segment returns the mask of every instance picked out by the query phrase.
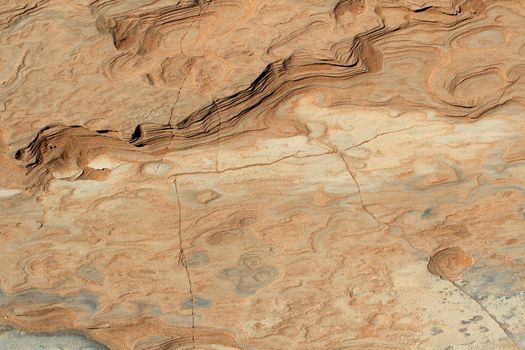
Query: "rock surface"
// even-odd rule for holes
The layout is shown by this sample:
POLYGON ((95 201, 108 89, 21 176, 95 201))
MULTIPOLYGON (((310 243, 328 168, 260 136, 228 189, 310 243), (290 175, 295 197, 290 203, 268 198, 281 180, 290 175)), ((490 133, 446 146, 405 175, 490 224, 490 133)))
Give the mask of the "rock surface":
POLYGON ((428 270, 432 273, 445 279, 453 281, 459 278, 473 263, 473 258, 466 253, 460 248, 456 247, 452 247, 441 250, 433 255, 429 261, 428 270))
POLYGON ((525 118, 525 8, 519 0, 272 0, 8 0, 0 4, 0 323, 0 348, 30 348, 39 341, 43 348, 178 349, 525 349, 525 118))

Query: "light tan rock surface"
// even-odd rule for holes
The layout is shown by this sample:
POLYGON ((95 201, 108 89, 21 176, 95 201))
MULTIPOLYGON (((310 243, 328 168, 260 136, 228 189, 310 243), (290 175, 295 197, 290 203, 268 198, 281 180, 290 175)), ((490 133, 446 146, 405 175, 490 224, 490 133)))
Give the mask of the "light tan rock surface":
POLYGON ((525 349, 525 6, 522 1, 442 0, 178 0, 7 0, 0 5, 0 323, 0 348, 10 349, 44 342, 41 334, 60 332, 65 350, 80 342, 78 334, 93 340, 93 348, 157 350, 184 349, 525 349))

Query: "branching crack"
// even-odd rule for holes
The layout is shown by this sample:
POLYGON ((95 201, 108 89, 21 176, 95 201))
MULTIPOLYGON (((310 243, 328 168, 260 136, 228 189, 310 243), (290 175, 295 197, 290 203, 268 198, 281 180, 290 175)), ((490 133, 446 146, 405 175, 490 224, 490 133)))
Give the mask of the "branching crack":
POLYGON ((393 134, 412 129, 413 129, 420 126, 419 125, 415 125, 410 127, 389 131, 385 132, 376 134, 375 136, 369 139, 367 139, 359 143, 349 147, 343 150, 343 152, 351 149, 359 147, 372 141, 378 138, 379 137, 390 134, 393 134))
MULTIPOLYGON (((333 152, 338 154, 338 155, 344 163, 347 170, 357 188, 359 194, 361 206, 364 211, 379 224, 384 225, 389 228, 391 228, 390 223, 383 223, 371 212, 367 208, 364 202, 360 185, 354 173, 350 167, 342 152, 354 148, 361 146, 374 140, 383 135, 396 133, 411 129, 418 127, 417 125, 410 127, 377 134, 377 135, 372 138, 365 140, 360 143, 340 151, 334 147, 327 145, 333 152)), ((478 305, 499 327, 505 333, 515 346, 519 350, 520 348, 516 340, 513 335, 493 314, 488 311, 486 307, 469 293, 462 288, 454 281, 450 281, 452 285, 462 292, 478 305)), ((408 238, 405 231, 400 227, 403 238, 411 248, 418 252, 428 255, 427 253, 417 248, 408 238)))
POLYGON ((300 151, 293 154, 288 155, 273 161, 262 163, 254 163, 242 166, 234 167, 211 171, 182 172, 174 174, 173 176, 203 175, 214 174, 221 174, 226 172, 246 169, 254 167, 259 167, 270 166, 278 163, 287 159, 297 159, 312 158, 324 156, 335 153, 331 151, 317 154, 313 154, 299 155, 300 151))
POLYGON ((178 187, 177 180, 175 177, 174 183, 177 197, 178 209, 178 228, 179 244, 179 248, 178 263, 184 267, 188 281, 189 291, 191 299, 191 305, 192 327, 192 339, 193 349, 195 349, 195 322, 194 303, 195 301, 193 292, 192 283, 189 271, 187 264, 187 261, 182 242, 181 217, 181 205, 179 192, 178 187))
MULTIPOLYGON (((376 134, 374 137, 365 140, 357 144, 344 149, 340 150, 336 147, 323 142, 322 143, 333 151, 332 153, 336 153, 341 159, 343 161, 348 172, 356 186, 360 199, 360 203, 363 210, 377 223, 383 226, 385 224, 378 219, 367 207, 367 206, 364 202, 360 184, 359 183, 356 176, 350 167, 347 161, 344 156, 343 152, 361 146, 370 142, 382 136, 401 132, 415 128, 420 126, 418 125, 414 125, 410 127, 385 132, 376 134)), ((408 244, 412 246, 412 244, 407 240, 408 244)))

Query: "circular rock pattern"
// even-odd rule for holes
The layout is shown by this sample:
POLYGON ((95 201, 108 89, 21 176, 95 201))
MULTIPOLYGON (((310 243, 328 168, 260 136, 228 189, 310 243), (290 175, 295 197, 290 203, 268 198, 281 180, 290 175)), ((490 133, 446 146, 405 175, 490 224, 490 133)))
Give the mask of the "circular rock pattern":
POLYGON ((441 277, 441 278, 453 281, 461 276, 473 263, 474 259, 460 248, 456 247, 451 247, 439 251, 432 256, 428 265, 428 270, 432 273, 441 277))

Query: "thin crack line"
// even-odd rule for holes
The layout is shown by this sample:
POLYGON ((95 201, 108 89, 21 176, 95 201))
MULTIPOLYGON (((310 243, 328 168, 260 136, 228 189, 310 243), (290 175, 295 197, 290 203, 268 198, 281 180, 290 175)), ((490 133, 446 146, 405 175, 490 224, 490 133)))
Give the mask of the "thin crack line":
POLYGON ((400 228, 403 235, 404 240, 408 243, 410 247, 411 247, 418 252, 423 252, 420 249, 416 248, 413 244, 408 238, 405 231, 402 227, 398 226, 400 228))
POLYGON ((393 134, 408 130, 413 129, 420 126, 421 125, 416 125, 409 127, 385 132, 376 134, 375 136, 369 139, 367 139, 359 143, 349 147, 342 150, 343 152, 351 149, 359 147, 372 141, 373 141, 379 137, 386 135, 393 134))
POLYGON ((459 290, 464 293, 464 294, 478 305, 498 326, 507 336, 516 347, 516 349, 520 350, 521 349, 513 335, 492 313, 488 311, 486 307, 479 301, 475 298, 468 292, 459 286, 455 281, 449 280, 453 286, 454 286, 459 290))
MULTIPOLYGON (((196 20, 195 18, 191 23, 189 28, 188 29, 181 38, 179 45, 180 46, 180 50, 183 55, 183 56, 188 57, 185 53, 184 51, 183 42, 186 37, 193 26, 196 20)), ((196 0, 195 2, 199 7, 199 12, 196 17, 197 18, 201 18, 201 16, 204 5, 201 0, 196 0)))
MULTIPOLYGON (((516 347, 519 350, 520 348, 512 333, 498 321, 496 317, 491 313, 477 300, 469 293, 463 289, 455 282, 451 280, 448 280, 449 282, 473 301, 490 317, 507 336, 516 347)), ((338 154, 344 163, 348 172, 352 178, 357 188, 360 198, 362 208, 366 212, 379 224, 383 224, 380 220, 367 209, 364 203, 360 186, 355 176, 351 170, 342 152, 329 146, 334 152, 338 154)), ((373 140, 382 135, 394 133, 414 128, 418 126, 408 128, 379 134, 374 137, 374 138, 364 141, 359 144, 350 147, 345 150, 360 146, 373 140)), ((405 231, 399 226, 403 234, 403 238, 409 245, 412 248, 418 252, 422 252, 428 256, 427 253, 416 248, 408 238, 405 231)), ((392 227, 388 224, 385 224, 388 228, 392 227)))
MULTIPOLYGON (((181 91, 188 77, 191 72, 191 68, 190 66, 190 71, 186 74, 181 83, 178 90, 176 98, 170 110, 170 115, 168 121, 168 125, 170 130, 171 136, 166 146, 163 150, 163 152, 167 150, 170 147, 171 143, 175 137, 174 130, 172 123, 173 113, 176 106, 179 100, 181 93, 181 91)), ((155 171, 155 175, 156 175, 166 155, 163 155, 160 160, 158 165, 155 171)))
MULTIPOLYGON (((321 143, 325 145, 330 149, 331 149, 333 153, 337 154, 343 162, 348 173, 356 186, 359 196, 362 209, 378 224, 382 226, 384 225, 373 213, 368 210, 364 202, 362 192, 358 181, 355 175, 351 170, 349 165, 343 154, 344 150, 342 151, 337 148, 337 146, 330 145, 326 143, 321 141, 321 143)), ((380 135, 376 135, 376 139, 377 137, 380 135)))
MULTIPOLYGON (((410 247, 419 253, 423 253, 423 254, 428 256, 428 254, 424 251, 418 248, 409 240, 405 230, 399 225, 398 226, 394 226, 400 229, 402 233, 402 235, 404 239, 410 247)), ((386 224, 389 229, 393 227, 388 223, 386 224)))
POLYGON ((185 269, 189 287, 189 291, 191 298, 191 305, 192 327, 192 339, 193 349, 195 349, 195 324, 194 301, 194 297, 191 278, 187 264, 186 256, 182 244, 182 233, 181 226, 182 228, 181 219, 181 208, 180 197, 178 187, 177 180, 175 177, 174 183, 177 197, 178 209, 178 226, 179 246, 180 250, 179 252, 178 261, 185 269))
MULTIPOLYGON (((193 26, 197 18, 201 19, 202 12, 203 10, 203 6, 200 0, 196 0, 199 7, 199 12, 196 18, 193 20, 188 28, 181 38, 179 45, 180 46, 180 50, 183 56, 187 59, 190 58, 184 53, 183 42, 184 40, 193 26)), ((170 130, 172 134, 172 138, 174 138, 173 130, 171 122, 172 121, 173 113, 175 106, 178 102, 181 92, 182 87, 190 74, 192 69, 191 65, 189 71, 185 76, 179 88, 176 100, 172 107, 170 111, 170 115, 168 123, 170 127, 170 130)))
MULTIPOLYGON (((451 283, 454 287, 465 295, 479 306, 483 312, 487 314, 498 326, 507 336, 516 347, 519 350, 521 349, 513 335, 492 313, 488 311, 486 307, 472 295, 464 289, 458 284, 455 281, 443 278, 442 279, 451 283)), ((407 243, 415 250, 420 253, 422 253, 428 257, 426 258, 430 258, 430 255, 424 251, 415 247, 407 237, 405 232, 400 226, 396 226, 401 229, 404 238, 407 243)), ((389 228, 390 226, 388 223, 387 225, 389 228)))
POLYGON ((220 112, 220 110, 217 104, 214 96, 212 94, 212 97, 213 103, 217 111, 217 113, 219 117, 219 124, 217 133, 217 137, 216 141, 217 143, 216 162, 216 168, 217 174, 219 171, 219 157, 220 135, 222 124, 222 116, 220 112))
MULTIPOLYGON (((193 67, 191 65, 188 73, 184 77, 178 89, 177 95, 175 101, 170 109, 170 113, 168 121, 168 125, 170 129, 171 137, 168 143, 163 151, 167 151, 172 141, 175 138, 174 129, 172 125, 173 113, 176 106, 180 98, 181 91, 187 79, 191 73, 193 67)), ((183 42, 185 38, 193 27, 194 24, 197 18, 201 19, 203 9, 203 5, 200 0, 198 0, 197 3, 199 7, 199 12, 196 18, 193 20, 188 28, 181 38, 179 45, 180 46, 180 50, 183 56, 187 59, 189 58, 185 53, 183 49, 183 42)), ((165 155, 163 155, 160 160, 158 165, 155 171, 155 175, 156 175, 161 164, 165 157, 165 155)))
POLYGON ((273 161, 265 163, 254 163, 243 166, 237 167, 226 168, 218 171, 206 171, 186 172, 182 172, 171 175, 170 177, 197 175, 220 174, 227 172, 248 169, 254 167, 261 167, 270 166, 278 163, 285 160, 293 158, 294 159, 301 159, 318 157, 328 155, 335 154, 331 151, 327 152, 318 154, 309 154, 302 156, 298 154, 302 151, 299 151, 293 154, 288 155, 273 161))
POLYGON ((364 211, 375 221, 382 226, 383 224, 374 214, 369 211, 364 203, 364 202, 360 186, 354 174, 351 170, 344 156, 341 152, 337 152, 337 153, 345 165, 347 171, 351 177, 356 186, 360 199, 361 206, 364 211))

